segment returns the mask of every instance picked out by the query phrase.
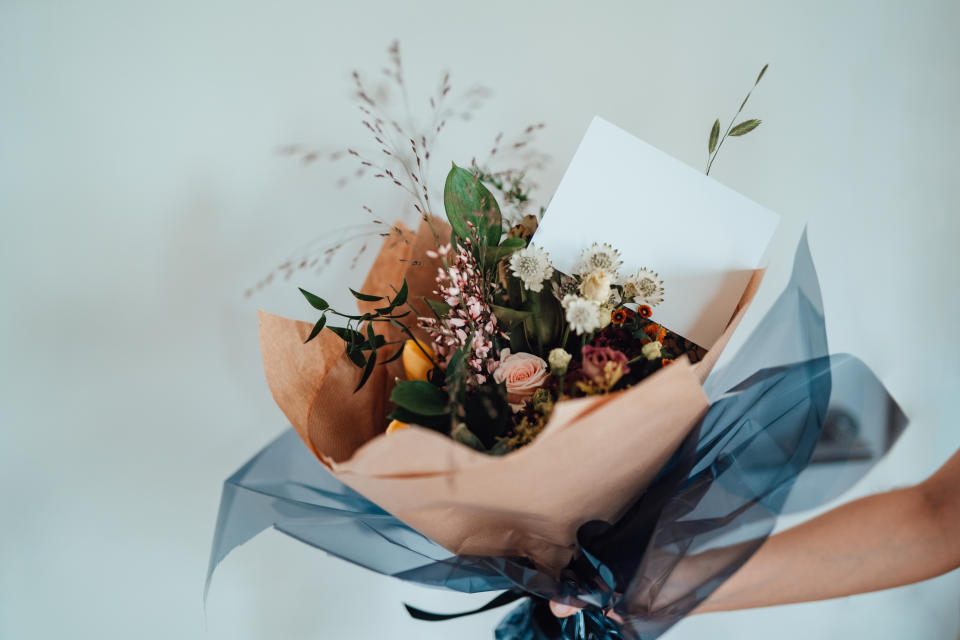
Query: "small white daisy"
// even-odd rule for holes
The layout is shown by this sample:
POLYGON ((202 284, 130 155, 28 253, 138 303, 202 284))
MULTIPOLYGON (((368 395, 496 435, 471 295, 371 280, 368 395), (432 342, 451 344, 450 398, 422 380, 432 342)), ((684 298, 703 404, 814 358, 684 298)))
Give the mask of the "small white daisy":
POLYGON ((572 332, 578 334, 589 334, 601 328, 603 319, 600 307, 596 304, 579 296, 568 295, 561 301, 566 313, 566 319, 572 332))
POLYGON ((538 247, 532 245, 512 253, 509 264, 510 268, 514 275, 521 279, 525 288, 533 292, 540 292, 543 287, 543 282, 553 276, 553 269, 547 253, 538 247))
POLYGON ((618 270, 622 264, 619 252, 610 245, 605 243, 603 244, 595 243, 582 251, 579 264, 578 275, 585 276, 591 273, 599 270, 607 274, 611 281, 616 281, 618 270))
POLYGON ((663 302, 663 297, 664 293, 663 284, 657 273, 651 271, 644 268, 639 271, 625 280, 623 287, 623 293, 625 298, 634 302, 634 303, 655 306, 663 302))

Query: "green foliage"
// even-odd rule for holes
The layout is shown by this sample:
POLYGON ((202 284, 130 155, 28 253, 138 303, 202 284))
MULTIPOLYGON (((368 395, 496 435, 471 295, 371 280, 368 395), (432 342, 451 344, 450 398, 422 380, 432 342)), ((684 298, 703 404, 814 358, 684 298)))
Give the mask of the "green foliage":
POLYGON ((742 136, 758 127, 761 123, 761 120, 757 119, 752 119, 740 123, 731 130, 728 135, 733 136, 742 136))
POLYGON ((737 137, 742 136, 756 129, 762 122, 758 119, 751 119, 740 122, 734 126, 734 122, 743 110, 752 93, 764 75, 769 65, 764 65, 757 77, 753 86, 743 100, 737 112, 731 120, 730 124, 718 143, 719 131, 719 118, 715 121, 710 133, 708 144, 708 161, 705 174, 709 175, 712 166, 725 140, 729 137, 737 137))
POLYGON ((481 452, 486 452, 487 449, 478 437, 463 423, 457 423, 451 431, 451 437, 455 440, 465 445, 481 452))
POLYGON ((461 238, 478 238, 483 245, 497 246, 502 234, 502 218, 499 206, 491 192, 485 187, 479 178, 471 172, 453 164, 445 182, 444 193, 444 206, 447 217, 455 234, 461 238), (472 232, 467 223, 472 223, 476 229, 472 232))
POLYGON ((311 332, 308 337, 304 342, 307 343, 314 339, 320 332, 324 328, 326 321, 326 317, 324 314, 315 324, 311 332))
POLYGON ((558 341, 564 324, 564 315, 560 303, 552 293, 546 287, 540 292, 525 291, 524 311, 529 315, 525 318, 523 325, 526 339, 529 346, 529 351, 533 353, 547 353, 551 347, 558 341))
POLYGON ((514 252, 525 247, 527 242, 524 239, 516 237, 507 237, 498 246, 487 249, 484 255, 484 268, 493 269, 502 260, 509 257, 514 252))
POLYGON ((508 327, 512 327, 521 323, 530 318, 533 312, 531 311, 518 310, 507 307, 492 305, 492 310, 498 321, 504 324, 508 327))
POLYGON ((512 412, 508 403, 505 385, 489 382, 478 387, 467 396, 464 403, 465 423, 473 434, 482 442, 485 449, 492 447, 498 438, 502 436, 512 425, 512 412))
POLYGON ((408 424, 415 424, 421 426, 446 434, 449 430, 450 423, 449 416, 445 415, 437 416, 427 416, 410 411, 401 407, 398 407, 386 417, 390 420, 395 419, 408 424))
POLYGON ((318 310, 323 311, 327 310, 329 307, 328 303, 323 299, 301 288, 298 288, 307 300, 309 304, 318 310))
POLYGON ((385 337, 376 333, 374 329, 375 323, 382 322, 389 323, 397 327, 412 338, 411 330, 398 320, 410 314, 408 312, 396 313, 397 308, 406 303, 408 296, 408 286, 405 280, 393 296, 378 296, 357 291, 350 289, 351 294, 357 299, 364 302, 378 302, 387 301, 385 305, 363 314, 345 314, 331 308, 326 301, 312 293, 299 289, 312 307, 322 312, 305 342, 312 341, 325 327, 344 341, 347 356, 355 365, 363 370, 360 381, 355 391, 363 387, 372 375, 377 364, 386 364, 399 358, 402 353, 402 346, 386 359, 379 357, 378 350, 387 344, 385 337), (327 326, 328 313, 348 320, 346 326, 327 326))
POLYGON ((438 387, 428 382, 417 380, 412 381, 399 381, 394 388, 390 396, 390 401, 411 413, 424 416, 441 416, 449 413, 449 400, 447 394, 438 387))

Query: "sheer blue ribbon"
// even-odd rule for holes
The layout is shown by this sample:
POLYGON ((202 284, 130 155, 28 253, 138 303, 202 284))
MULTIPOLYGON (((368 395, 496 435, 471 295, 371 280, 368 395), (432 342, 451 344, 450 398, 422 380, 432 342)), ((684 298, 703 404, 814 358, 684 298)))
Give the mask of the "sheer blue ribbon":
POLYGON ((814 507, 836 497, 860 477, 889 449, 907 423, 904 415, 876 377, 854 356, 828 354, 822 300, 805 233, 796 252, 792 277, 781 295, 729 363, 706 380, 705 389, 712 403, 706 415, 628 512, 615 523, 587 522, 579 530, 577 552, 559 578, 540 571, 524 558, 455 556, 338 481, 312 456, 292 429, 285 432, 225 481, 205 589, 217 565, 232 549, 270 527, 352 563, 408 581, 467 593, 510 590, 530 596, 506 617, 495 632, 498 639, 547 640, 563 638, 654 639, 695 608, 747 560, 769 535, 779 514, 814 507), (583 612, 560 621, 548 614, 547 601, 551 599, 587 607, 583 612), (613 611, 624 621, 619 625, 604 613, 613 611))

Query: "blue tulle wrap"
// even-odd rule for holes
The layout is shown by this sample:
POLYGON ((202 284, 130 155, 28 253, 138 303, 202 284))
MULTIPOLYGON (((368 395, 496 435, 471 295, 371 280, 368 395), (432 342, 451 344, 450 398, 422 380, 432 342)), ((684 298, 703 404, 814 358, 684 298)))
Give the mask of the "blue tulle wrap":
MULTIPOLYGON (((540 572, 524 558, 455 556, 335 479, 289 429, 225 481, 207 578, 229 551, 270 527, 350 562, 406 581, 468 593, 506 590, 491 606, 523 598, 498 626, 495 635, 500 640, 656 638, 700 604, 757 550, 773 529, 778 514, 815 507, 837 496, 859 478, 889 449, 906 424, 905 416, 872 372, 854 356, 829 354, 818 280, 805 235, 797 248, 792 277, 781 295, 726 367, 711 374, 704 386, 712 406, 648 488, 617 523, 585 522, 578 532, 578 551, 559 577, 540 572), (551 616, 546 602, 551 599, 585 606, 584 612, 560 621, 551 616), (603 613, 613 610, 625 621, 619 625, 603 613)), ((446 617, 410 609, 416 617, 435 620, 446 617)))

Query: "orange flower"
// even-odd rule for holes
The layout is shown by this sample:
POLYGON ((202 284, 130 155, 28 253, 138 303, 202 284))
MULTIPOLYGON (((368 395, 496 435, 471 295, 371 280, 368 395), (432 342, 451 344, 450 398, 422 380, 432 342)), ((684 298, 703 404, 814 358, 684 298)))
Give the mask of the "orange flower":
POLYGON ((664 339, 666 335, 666 329, 661 326, 656 338, 656 341, 663 342, 664 339))
POLYGON ((652 310, 650 306, 646 305, 640 305, 637 310, 641 318, 649 318, 652 314, 652 310))
POLYGON ((643 327, 643 332, 652 339, 657 335, 660 326, 655 324, 651 324, 643 327))
POLYGON ((669 358, 663 358, 661 361, 662 366, 666 366, 673 363, 674 361, 673 359, 669 358))
POLYGON ((616 326, 622 326, 634 315, 631 309, 625 308, 620 308, 613 311, 611 315, 611 323, 616 326))

